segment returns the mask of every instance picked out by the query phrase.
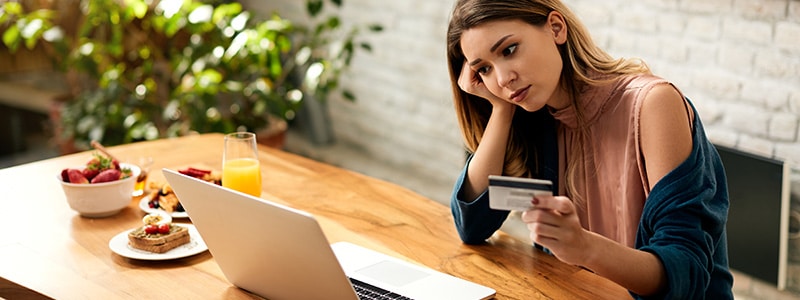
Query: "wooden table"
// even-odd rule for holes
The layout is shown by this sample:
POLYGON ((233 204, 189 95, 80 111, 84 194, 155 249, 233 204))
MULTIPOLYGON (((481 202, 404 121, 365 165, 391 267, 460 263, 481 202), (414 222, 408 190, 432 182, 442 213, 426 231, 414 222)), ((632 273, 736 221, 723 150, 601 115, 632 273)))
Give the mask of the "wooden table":
MULTIPOLYGON (((449 208, 397 185, 278 150, 259 146, 263 183, 263 197, 307 211, 317 216, 331 242, 345 240, 422 264, 441 271, 497 289, 496 299, 623 299, 629 296, 623 288, 586 270, 563 263, 523 242, 502 233, 495 234, 485 245, 471 246, 462 244, 457 235, 449 208)), ((185 299, 250 299, 258 297, 232 286, 226 280, 209 252, 171 261, 138 261, 119 256, 108 248, 109 239, 122 231, 139 226, 144 213, 138 208, 138 199, 134 198, 128 207, 115 216, 97 219, 83 218, 69 208, 56 177, 62 168, 83 165, 91 156, 90 151, 41 161, 0 170, 0 180, 3 193, 0 226, 4 232, 0 247, 0 297, 41 294, 58 299, 166 298, 185 299)), ((164 167, 203 166, 220 169, 223 138, 219 133, 129 144, 108 149, 123 160, 131 161, 141 156, 155 157, 154 170, 164 167)), ((151 173, 151 180, 164 181, 161 171, 151 173)))

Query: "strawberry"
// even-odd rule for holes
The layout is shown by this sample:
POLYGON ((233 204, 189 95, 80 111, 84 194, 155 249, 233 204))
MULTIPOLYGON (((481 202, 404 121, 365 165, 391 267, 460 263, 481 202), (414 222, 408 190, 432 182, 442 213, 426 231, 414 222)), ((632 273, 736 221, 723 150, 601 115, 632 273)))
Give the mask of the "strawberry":
POLYGON ((68 183, 70 182, 68 174, 68 168, 66 168, 61 171, 61 178, 63 182, 67 182, 68 183))
POLYGON ((166 223, 158 225, 158 233, 163 234, 168 234, 170 231, 170 224, 167 224, 166 223))
POLYGON ((151 225, 146 225, 144 228, 145 233, 148 234, 156 234, 159 232, 158 227, 157 225, 149 224, 151 225))
POLYGON ((97 176, 100 172, 100 170, 96 169, 85 168, 82 173, 83 173, 84 177, 87 179, 91 182, 95 176, 97 176))
POLYGON ((108 169, 101 172, 96 176, 94 178, 91 182, 92 183, 98 183, 114 181, 119 180, 121 177, 121 172, 117 169, 108 169))
POLYGON ((67 171, 67 175, 70 183, 79 184, 88 184, 89 180, 84 176, 81 170, 75 169, 70 169, 67 171))

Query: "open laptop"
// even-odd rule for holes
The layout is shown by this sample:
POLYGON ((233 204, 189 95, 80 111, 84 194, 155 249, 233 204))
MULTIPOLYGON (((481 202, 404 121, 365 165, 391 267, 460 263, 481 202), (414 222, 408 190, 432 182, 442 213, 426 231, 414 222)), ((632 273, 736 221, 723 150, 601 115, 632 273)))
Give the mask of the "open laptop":
POLYGON ((358 298, 356 290, 376 287, 389 296, 399 295, 409 299, 490 299, 496 294, 493 289, 347 242, 329 243, 315 218, 308 213, 181 174, 173 170, 163 169, 163 174, 174 191, 229 282, 238 287, 269 299, 382 299, 378 298, 358 298))

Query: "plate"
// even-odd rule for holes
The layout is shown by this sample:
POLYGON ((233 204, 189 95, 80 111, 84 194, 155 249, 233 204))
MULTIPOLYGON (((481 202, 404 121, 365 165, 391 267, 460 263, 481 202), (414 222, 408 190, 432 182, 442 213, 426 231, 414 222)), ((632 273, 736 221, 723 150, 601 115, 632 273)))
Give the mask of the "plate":
MULTIPOLYGON (((148 204, 151 198, 152 193, 151 195, 147 195, 143 197, 142 198, 139 203, 139 205, 140 209, 147 213, 152 213, 165 212, 165 211, 159 208, 150 208, 148 204)), ((172 212, 171 215, 172 218, 187 218, 189 217, 187 213, 185 212, 172 212)))
POLYGON ((190 235, 190 242, 170 250, 164 253, 155 253, 136 249, 128 245, 128 233, 134 229, 127 230, 116 235, 109 242, 109 247, 112 251, 121 256, 133 259, 146 260, 168 260, 186 257, 198 254, 208 250, 207 246, 194 225, 173 223, 179 226, 187 227, 190 235))

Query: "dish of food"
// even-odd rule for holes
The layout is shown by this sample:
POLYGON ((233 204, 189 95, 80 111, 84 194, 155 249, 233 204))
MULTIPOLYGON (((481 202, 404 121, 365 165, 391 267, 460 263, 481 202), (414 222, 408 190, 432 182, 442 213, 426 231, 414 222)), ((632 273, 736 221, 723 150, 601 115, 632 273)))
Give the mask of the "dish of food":
POLYGON ((189 242, 163 253, 157 253, 133 248, 129 243, 129 239, 128 234, 138 228, 126 230, 113 237, 109 242, 109 248, 115 253, 121 256, 133 259, 146 260, 166 260, 182 258, 198 254, 208 250, 207 246, 194 226, 190 224, 184 224, 180 223, 175 225, 184 227, 188 230, 190 238, 189 242))
POLYGON ((82 217, 93 218, 99 218, 108 217, 116 214, 129 205, 134 187, 135 179, 140 172, 140 168, 134 165, 120 162, 107 156, 94 153, 91 159, 84 164, 64 167, 57 176, 67 202, 71 209, 79 213, 82 217))
MULTIPOLYGON (((150 182, 149 186, 151 191, 139 201, 139 208, 148 213, 160 211, 165 211, 170 214, 174 218, 187 218, 188 216, 174 192, 169 184, 165 182, 150 182)), ((177 171, 185 175, 216 184, 221 185, 221 175, 216 170, 192 167, 182 168, 177 171)))
MULTIPOLYGON (((159 193, 152 193, 145 196, 140 200, 139 204, 139 208, 143 211, 147 213, 167 212, 160 208, 156 208, 150 207, 150 203, 155 195, 156 198, 159 193)), ((188 214, 184 211, 173 211, 169 213, 172 218, 188 218, 188 214)))

